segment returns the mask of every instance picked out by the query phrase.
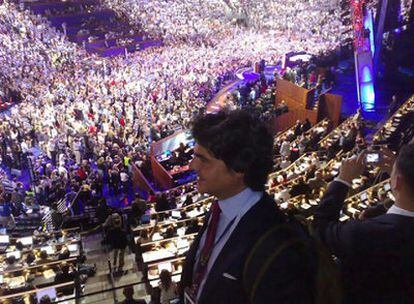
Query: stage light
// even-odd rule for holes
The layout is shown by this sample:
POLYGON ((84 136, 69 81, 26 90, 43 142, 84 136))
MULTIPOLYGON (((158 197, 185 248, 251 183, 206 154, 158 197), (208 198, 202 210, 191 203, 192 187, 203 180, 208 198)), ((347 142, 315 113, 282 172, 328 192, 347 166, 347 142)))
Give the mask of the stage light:
POLYGON ((363 110, 367 112, 374 111, 375 101, 375 94, 374 87, 373 83, 368 83, 366 84, 362 84, 361 87, 361 98, 364 102, 362 104, 363 110))
POLYGON ((365 66, 364 68, 363 66, 362 73, 362 83, 371 82, 373 80, 372 77, 372 73, 371 69, 367 66, 365 66))

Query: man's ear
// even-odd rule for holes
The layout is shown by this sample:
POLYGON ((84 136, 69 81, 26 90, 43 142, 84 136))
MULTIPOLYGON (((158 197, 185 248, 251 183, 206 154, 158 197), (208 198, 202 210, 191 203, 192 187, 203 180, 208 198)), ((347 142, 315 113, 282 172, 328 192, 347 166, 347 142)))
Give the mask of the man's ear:
POLYGON ((243 183, 244 183, 244 181, 245 173, 241 172, 238 172, 232 169, 231 170, 232 174, 234 175, 237 180, 243 183))
POLYGON ((397 173, 395 177, 395 181, 394 185, 391 186, 393 186, 393 190, 401 191, 403 183, 404 183, 404 179, 401 175, 397 173))

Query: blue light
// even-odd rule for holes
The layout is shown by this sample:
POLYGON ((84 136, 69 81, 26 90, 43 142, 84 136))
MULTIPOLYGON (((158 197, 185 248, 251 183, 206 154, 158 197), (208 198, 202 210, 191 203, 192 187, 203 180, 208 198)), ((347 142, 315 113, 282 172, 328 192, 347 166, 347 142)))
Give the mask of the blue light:
POLYGON ((371 70, 369 66, 364 66, 362 70, 362 77, 361 82, 364 83, 371 82, 373 79, 371 70))
POLYGON ((375 99, 375 95, 373 83, 368 83, 366 84, 362 84, 361 87, 361 94, 362 106, 364 111, 373 111, 374 109, 375 99))

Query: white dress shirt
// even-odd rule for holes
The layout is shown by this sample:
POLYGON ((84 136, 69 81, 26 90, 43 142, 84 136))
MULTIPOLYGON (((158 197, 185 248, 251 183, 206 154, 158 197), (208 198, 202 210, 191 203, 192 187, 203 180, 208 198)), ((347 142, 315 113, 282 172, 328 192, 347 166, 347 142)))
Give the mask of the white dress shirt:
POLYGON ((403 209, 399 207, 394 204, 388 209, 387 214, 395 214, 410 217, 414 217, 414 212, 403 209))

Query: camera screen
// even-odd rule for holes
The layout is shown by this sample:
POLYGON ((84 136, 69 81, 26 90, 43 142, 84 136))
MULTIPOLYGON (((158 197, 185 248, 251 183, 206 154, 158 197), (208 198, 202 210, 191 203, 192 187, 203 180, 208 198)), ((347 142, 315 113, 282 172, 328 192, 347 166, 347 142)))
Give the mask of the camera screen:
POLYGON ((366 163, 375 163, 379 162, 379 154, 377 153, 368 153, 366 156, 366 163))
POLYGON ((362 193, 360 197, 361 201, 363 201, 367 200, 368 196, 366 192, 362 193))

